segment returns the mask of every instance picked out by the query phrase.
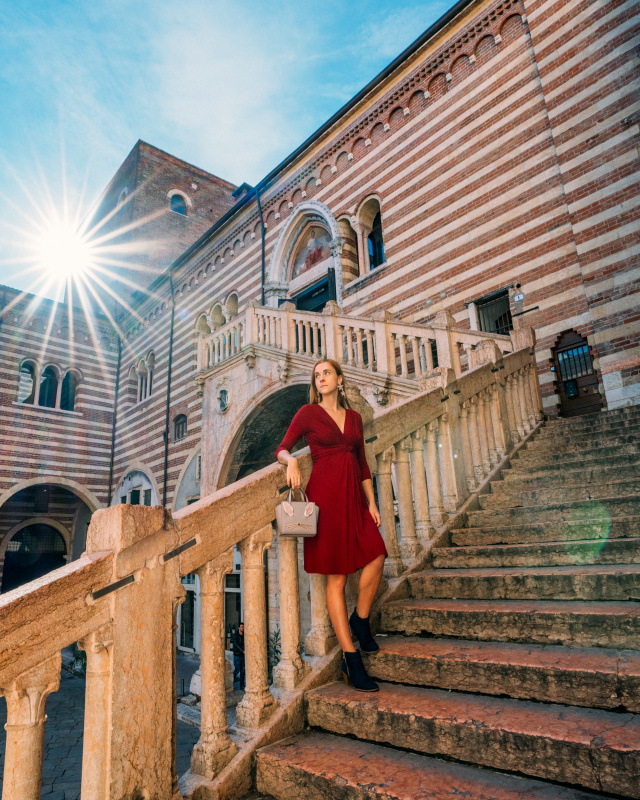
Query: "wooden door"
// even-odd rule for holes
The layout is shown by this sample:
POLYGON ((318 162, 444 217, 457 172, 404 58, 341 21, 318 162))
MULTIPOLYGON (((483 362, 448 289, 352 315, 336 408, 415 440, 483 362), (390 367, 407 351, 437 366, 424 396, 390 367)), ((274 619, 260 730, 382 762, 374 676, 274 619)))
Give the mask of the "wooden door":
POLYGON ((555 384, 560 398, 560 416, 567 417, 598 412, 602 407, 602 399, 598 389, 598 379, 593 367, 593 361, 587 340, 574 331, 570 331, 562 335, 556 347, 553 351, 553 355, 556 378, 555 384))

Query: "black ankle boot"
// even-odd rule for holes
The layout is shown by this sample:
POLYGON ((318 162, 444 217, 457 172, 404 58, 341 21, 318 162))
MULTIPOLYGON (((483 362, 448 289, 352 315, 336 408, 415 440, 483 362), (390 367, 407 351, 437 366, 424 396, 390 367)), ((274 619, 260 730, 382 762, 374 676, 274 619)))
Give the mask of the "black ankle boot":
POLYGON ((343 677, 346 684, 359 691, 368 692, 374 692, 379 691, 378 684, 369 677, 363 664, 360 650, 353 653, 349 652, 344 652, 344 658, 342 664, 343 677))
POLYGON ((355 608, 349 620, 350 626, 354 634, 358 639, 361 650, 368 653, 378 652, 379 646, 374 638, 370 628, 369 617, 364 618, 360 618, 355 608))

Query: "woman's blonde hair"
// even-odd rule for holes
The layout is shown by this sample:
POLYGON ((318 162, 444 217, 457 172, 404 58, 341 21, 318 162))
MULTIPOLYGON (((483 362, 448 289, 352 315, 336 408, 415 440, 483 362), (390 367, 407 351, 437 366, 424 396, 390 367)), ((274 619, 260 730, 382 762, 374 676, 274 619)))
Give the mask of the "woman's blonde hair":
POLYGON ((345 377, 340 365, 337 361, 328 358, 318 360, 314 365, 311 373, 310 390, 310 404, 317 404, 321 402, 321 397, 315 385, 315 374, 316 368, 319 364, 326 363, 330 364, 334 369, 338 377, 342 377, 342 385, 344 392, 338 390, 338 404, 347 409, 351 408, 346 395, 345 377))

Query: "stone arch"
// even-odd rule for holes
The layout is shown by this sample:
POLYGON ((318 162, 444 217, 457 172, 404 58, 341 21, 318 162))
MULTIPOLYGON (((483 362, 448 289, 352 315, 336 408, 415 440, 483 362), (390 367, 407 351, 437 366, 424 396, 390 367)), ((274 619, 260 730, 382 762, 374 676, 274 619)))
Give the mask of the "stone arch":
POLYGON ((363 157, 367 152, 367 148, 365 145, 365 140, 362 136, 354 142, 352 150, 352 154, 354 159, 363 157))
POLYGON ((198 318, 195 327, 195 331, 196 335, 200 334, 207 335, 211 333, 211 329, 208 323, 207 315, 203 312, 198 318))
POLYGON ((64 539, 68 555, 71 547, 71 533, 58 521, 49 517, 42 517, 36 516, 28 519, 17 524, 7 532, 0 543, 0 561, 3 560, 8 544, 14 536, 26 527, 38 524, 47 525, 56 529, 64 539))
MULTIPOLYGON (((282 227, 275 244, 269 264, 268 273, 268 280, 279 283, 286 281, 286 269, 289 257, 299 235, 308 222, 315 221, 325 225, 328 229, 333 240, 339 239, 339 231, 337 221, 328 207, 322 203, 314 200, 307 200, 298 205, 282 227)), ((336 274, 338 274, 338 265, 336 265, 336 274)))
POLYGON ((450 70, 453 82, 463 81, 467 77, 472 74, 473 71, 471 63, 467 55, 460 55, 453 64, 450 70))
POLYGON ((423 110, 426 104, 425 99, 424 92, 421 90, 416 90, 411 96, 408 103, 408 107, 412 114, 418 113, 423 110))
POLYGON ((484 64, 494 56, 497 50, 497 46, 493 35, 489 34, 480 39, 480 40, 476 46, 474 53, 476 58, 476 63, 479 67, 484 64))
POLYGON ((170 189, 166 196, 169 200, 176 195, 182 198, 185 202, 188 207, 191 208, 194 206, 190 198, 184 191, 177 189, 170 189))
POLYGON ((88 489, 75 481, 56 475, 44 475, 20 481, 4 492, 0 498, 0 508, 4 505, 8 499, 18 492, 26 488, 37 485, 44 484, 57 486, 68 489, 78 496, 89 508, 93 512, 105 506, 99 501, 95 494, 88 489))
POLYGON ((376 146, 384 140, 384 127, 382 123, 378 121, 373 127, 370 133, 369 137, 371 140, 372 146, 376 146))
POLYGON ((327 183, 331 180, 332 174, 331 169, 331 165, 327 164, 322 169, 320 174, 320 178, 323 185, 327 183))
POLYGON ((524 32, 524 28, 522 18, 519 14, 513 14, 504 21, 500 29, 500 35, 504 43, 508 44, 516 40, 524 32))
POLYGON ((162 503, 160 492, 153 472, 142 460, 134 460, 128 464, 126 468, 121 471, 119 478, 115 483, 111 504, 115 505, 119 504, 118 499, 118 494, 117 489, 122 486, 125 479, 133 472, 142 472, 149 481, 157 499, 158 504, 162 503))
POLYGON ((181 486, 186 474, 192 463, 194 458, 201 453, 202 447, 201 443, 199 443, 191 448, 185 455, 184 461, 175 485, 176 487, 173 496, 171 508, 172 512, 178 511, 177 504, 181 486))
POLYGON ((428 85, 429 97, 429 102, 432 103, 445 96, 447 90, 446 87, 446 79, 444 73, 439 73, 432 78, 428 85))
POLYGON ((219 301, 213 304, 209 317, 211 322, 211 327, 215 330, 220 327, 226 324, 226 318, 223 311, 222 305, 219 301))
POLYGON ((68 531, 56 520, 45 517, 32 517, 19 523, 6 534, 0 544, 0 563, 2 563, 2 574, 0 580, 0 590, 4 593, 41 578, 54 570, 65 566, 70 559, 70 550, 72 538, 68 531), (15 552, 9 551, 9 545, 21 534, 32 534, 29 540, 29 547, 15 552), (45 547, 48 540, 49 548, 45 547))
POLYGON ((238 315, 239 300, 237 291, 233 290, 227 296, 224 302, 224 308, 227 313, 227 317, 230 319, 238 315))
POLYGON ((404 117, 403 109, 398 106, 392 110, 388 118, 388 124, 392 131, 398 129, 402 124, 404 117))
POLYGON ((338 156, 336 160, 336 166, 338 173, 342 172, 342 171, 346 170, 349 164, 349 160, 348 155, 346 151, 342 151, 338 156))
POLYGON ((258 395, 248 404, 229 432, 221 449, 222 456, 213 477, 215 489, 221 488, 275 462, 275 449, 282 439, 295 413, 303 405, 309 402, 309 381, 302 376, 286 385, 274 388, 273 384, 258 395))

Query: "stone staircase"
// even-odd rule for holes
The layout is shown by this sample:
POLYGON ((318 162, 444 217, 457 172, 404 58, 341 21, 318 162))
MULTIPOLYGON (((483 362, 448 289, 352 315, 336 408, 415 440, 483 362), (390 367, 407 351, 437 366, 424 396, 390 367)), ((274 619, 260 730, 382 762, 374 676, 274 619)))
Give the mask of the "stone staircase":
POLYGON ((279 800, 327 798, 397 798, 403 800, 460 796, 473 800, 583 800, 607 797, 640 798, 640 409, 632 408, 545 423, 479 500, 479 509, 467 513, 467 527, 451 532, 451 546, 433 549, 433 569, 407 576, 410 597, 383 605, 381 651, 368 659, 370 673, 382 683, 379 694, 359 694, 339 681, 307 693, 308 732, 258 751, 257 787, 279 800))

